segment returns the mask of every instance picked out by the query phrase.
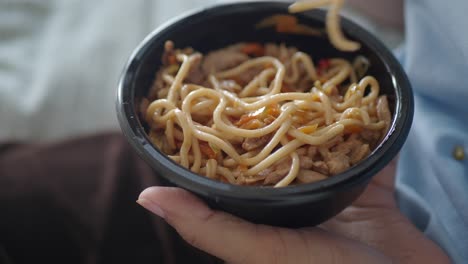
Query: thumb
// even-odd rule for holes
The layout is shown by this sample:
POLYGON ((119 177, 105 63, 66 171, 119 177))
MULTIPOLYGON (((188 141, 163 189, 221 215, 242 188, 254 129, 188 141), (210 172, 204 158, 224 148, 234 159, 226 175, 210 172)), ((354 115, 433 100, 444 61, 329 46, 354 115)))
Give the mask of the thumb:
POLYGON ((252 258, 259 259, 263 259, 262 252, 256 251, 260 248, 264 248, 268 241, 267 227, 263 228, 245 221, 241 219, 223 212, 212 210, 197 198, 183 189, 168 187, 150 187, 141 193, 137 202, 150 211, 165 219, 187 242, 196 247, 230 263, 258 263, 252 258), (261 246, 262 241, 266 243, 261 246))

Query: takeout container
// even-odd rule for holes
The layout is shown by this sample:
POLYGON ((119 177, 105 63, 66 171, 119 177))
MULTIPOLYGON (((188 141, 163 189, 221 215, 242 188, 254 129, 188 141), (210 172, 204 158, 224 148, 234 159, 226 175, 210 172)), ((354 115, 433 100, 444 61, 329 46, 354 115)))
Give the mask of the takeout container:
MULTIPOLYGON (((379 41, 364 29, 350 21, 342 18, 341 23, 343 30, 348 37, 361 43, 362 47, 358 52, 352 53, 339 52, 330 44, 326 35, 319 37, 277 33, 272 29, 256 30, 254 26, 260 19, 278 13, 287 14, 288 3, 263 1, 220 4, 188 13, 173 19, 155 30, 146 37, 134 51, 123 71, 118 87, 118 93, 116 105, 118 117, 123 133, 135 150, 155 171, 155 177, 162 177, 171 185, 179 186, 199 196, 213 208, 225 211, 253 222, 288 227, 312 226, 321 223, 337 214, 354 201, 363 191, 373 176, 384 167, 396 156, 406 139, 411 125, 413 114, 413 98, 411 86, 401 66, 389 50, 379 41), (238 42, 249 41, 286 43, 312 55, 314 62, 323 57, 343 57, 349 59, 361 54, 367 57, 371 64, 369 71, 380 83, 382 95, 387 93, 393 117, 391 127, 382 143, 363 161, 346 171, 319 182, 279 188, 265 187, 237 186, 212 180, 193 173, 178 165, 152 145, 145 131, 144 121, 140 120, 138 112, 140 100, 145 97, 155 78, 155 73, 161 65, 161 58, 165 40, 173 40, 178 48, 189 46, 204 53, 238 42)), ((324 28, 325 10, 317 10, 296 15, 300 22, 313 27, 324 28)))

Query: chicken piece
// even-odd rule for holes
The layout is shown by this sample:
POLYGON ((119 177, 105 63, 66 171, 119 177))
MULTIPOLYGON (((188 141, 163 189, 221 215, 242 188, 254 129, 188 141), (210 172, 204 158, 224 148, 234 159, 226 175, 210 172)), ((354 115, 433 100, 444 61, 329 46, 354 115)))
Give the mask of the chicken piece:
POLYGON ((298 148, 296 151, 296 153, 300 156, 306 155, 307 153, 307 148, 305 147, 301 147, 303 148, 298 148))
POLYGON ((234 177, 237 184, 242 185, 253 185, 259 182, 264 180, 266 177, 266 175, 260 175, 248 176, 245 174, 247 170, 247 167, 243 168, 241 167, 243 166, 240 166, 235 169, 233 169, 232 174, 234 177))
POLYGON ((220 87, 221 89, 229 91, 233 93, 239 93, 243 88, 236 83, 235 81, 231 80, 224 80, 220 82, 220 87))
POLYGON ((266 177, 264 181, 264 184, 269 185, 273 185, 277 183, 285 177, 289 172, 291 168, 291 161, 290 161, 283 159, 282 160, 278 162, 274 165, 262 171, 257 175, 260 177, 266 177))
POLYGON ((353 165, 357 164, 359 162, 365 158, 370 152, 370 148, 368 144, 363 144, 352 152, 349 156, 350 158, 350 163, 353 165))
POLYGON ((386 123, 386 125, 384 131, 382 132, 382 136, 384 136, 388 130, 389 126, 390 128, 391 120, 391 115, 388 104, 387 96, 383 95, 378 98, 376 109, 378 118, 386 123))
POLYGON ((156 73, 155 80, 150 89, 148 94, 148 98, 151 102, 152 101, 158 98, 162 98, 163 97, 159 97, 159 92, 165 88, 167 86, 162 77, 162 72, 161 70, 156 73))
POLYGON ((325 162, 328 168, 328 170, 330 175, 334 175, 340 173, 344 171, 350 167, 349 160, 349 158, 344 152, 340 151, 335 152, 331 152, 327 149, 323 147, 319 147, 319 151, 325 162))
POLYGON ((372 130, 364 129, 360 134, 360 135, 365 142, 369 144, 371 148, 374 148, 380 138, 382 133, 380 131, 376 130, 372 130))
POLYGON ((203 61, 201 66, 203 71, 205 75, 209 75, 218 72, 234 67, 244 62, 249 59, 249 56, 243 53, 239 50, 236 50, 228 47, 228 48, 215 51, 208 53, 203 61))
POLYGON ((330 175, 333 175, 338 174, 346 170, 350 167, 349 161, 349 157, 341 152, 332 152, 328 159, 326 161, 327 167, 328 165, 330 175))
POLYGON ((261 177, 256 176, 254 177, 246 177, 245 176, 238 178, 238 179, 237 183, 241 185, 254 185, 261 182, 262 181, 266 178, 265 176, 261 177))
POLYGON ((353 134, 345 141, 337 145, 333 148, 333 151, 335 151, 343 153, 347 155, 348 154, 355 151, 357 149, 364 144, 359 140, 357 139, 357 135, 355 134, 353 134))
POLYGON ((367 110, 370 117, 377 117, 376 103, 375 101, 371 101, 366 107, 367 107, 367 110))
POLYGON ((295 48, 291 47, 287 47, 283 44, 279 45, 274 43, 268 43, 266 44, 265 45, 265 56, 270 56, 278 58, 282 63, 287 63, 293 56, 298 50, 295 48))
POLYGON ((314 161, 312 168, 313 170, 325 175, 329 175, 329 171, 328 166, 324 161, 316 161, 315 163, 314 161))
POLYGON ((308 147, 307 151, 307 155, 310 157, 314 157, 317 153, 317 148, 316 146, 312 146, 312 145, 308 147))
POLYGON ((205 80, 206 80, 207 76, 203 70, 202 71, 201 65, 202 57, 200 56, 195 59, 185 79, 186 84, 187 83, 191 83, 195 84, 202 85, 205 80))
POLYGON ((312 157, 303 155, 301 155, 300 157, 299 155, 300 163, 300 168, 303 169, 310 169, 312 168, 314 163, 312 157))
POLYGON ((166 41, 164 47, 164 52, 162 56, 162 62, 164 66, 168 66, 172 64, 176 53, 174 47, 174 43, 171 41, 166 41))
POLYGON ((333 148, 333 152, 338 152, 347 155, 349 158, 350 164, 354 165, 360 161, 366 156, 370 153, 370 148, 369 144, 365 144, 362 140, 358 139, 359 136, 357 134, 353 134, 344 142, 339 144, 333 148))
POLYGON ((324 175, 315 171, 309 170, 300 170, 298 175, 296 178, 296 180, 300 183, 309 183, 318 181, 323 180, 327 178, 328 177, 324 175))
POLYGON ((261 67, 252 67, 247 70, 246 70, 239 75, 237 77, 237 81, 239 81, 239 85, 246 85, 262 72, 262 70, 265 68, 261 67))
POLYGON ((242 148, 247 151, 251 151, 257 148, 261 147, 265 145, 270 141, 271 137, 271 135, 267 135, 257 138, 246 138, 242 144, 242 148))
POLYGON ((379 118, 379 119, 384 121, 390 124, 391 120, 391 115, 388 104, 387 96, 385 95, 378 97, 376 109, 377 109, 377 115, 379 118))
POLYGON ((342 143, 344 141, 343 136, 340 135, 333 138, 327 142, 321 145, 320 144, 320 148, 322 148, 329 149, 338 144, 342 143))

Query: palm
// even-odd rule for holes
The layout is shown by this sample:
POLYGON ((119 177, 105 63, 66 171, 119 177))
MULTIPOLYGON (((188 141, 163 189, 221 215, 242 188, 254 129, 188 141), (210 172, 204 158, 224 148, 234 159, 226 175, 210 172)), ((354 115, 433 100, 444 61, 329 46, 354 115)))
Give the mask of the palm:
POLYGON ((448 259, 440 248, 430 241, 399 212, 394 197, 394 186, 395 164, 391 163, 373 179, 361 197, 337 216, 325 223, 320 228, 314 227, 298 229, 287 229, 249 223, 226 213, 211 210, 197 198, 183 190, 176 188, 153 187, 146 190, 140 195, 139 203, 151 211, 164 217, 189 243, 230 263, 383 263, 387 262, 410 263, 447 263, 448 259))
MULTIPOLYGON (((384 231, 389 224, 404 220, 404 218, 399 214, 394 196, 394 192, 395 162, 392 163, 375 176, 359 199, 334 218, 323 224, 321 228, 328 232, 314 228, 304 228, 296 230, 260 226, 256 232, 264 233, 269 240, 268 244, 273 244, 275 255, 265 256, 258 256, 258 261, 269 259, 263 263, 273 261, 282 262, 286 257, 289 262, 293 263, 291 257, 297 258, 295 264, 305 260, 317 259, 316 253, 318 247, 324 247, 320 250, 326 250, 330 246, 325 243, 321 245, 314 245, 317 236, 322 236, 330 242, 330 232, 333 239, 342 240, 345 245, 349 239, 354 241, 356 246, 368 246, 372 249, 377 249, 372 254, 387 253, 386 243, 381 243, 386 240, 387 235, 384 231), (297 241, 298 243, 291 243, 291 241, 297 241)), ((350 260, 345 258, 350 257, 344 252, 333 251, 320 259, 332 259, 338 263, 345 262, 350 262, 350 260)), ((377 257, 382 257, 382 261, 388 260, 382 255, 377 257)))
MULTIPOLYGON (((350 206, 338 215, 321 226, 322 228, 335 235, 347 238, 376 250, 386 256, 389 261, 394 261, 398 263, 442 263, 441 260, 446 260, 444 254, 438 254, 439 250, 432 242, 424 238, 420 232, 399 212, 394 195, 394 189, 396 166, 395 160, 375 176, 368 186, 363 194, 350 206), (434 249, 433 254, 426 252, 430 249, 434 249), (417 253, 424 253, 422 256, 417 253), (433 260, 430 256, 434 256, 433 260)), ((302 230, 310 230, 310 228, 306 228, 302 230)))
POLYGON ((394 184, 396 164, 394 160, 373 178, 364 192, 354 203, 334 218, 322 225, 325 229, 342 234, 372 245, 372 241, 368 241, 371 234, 375 232, 381 233, 382 225, 387 224, 392 219, 396 217, 401 217, 401 214, 399 213, 394 195, 394 184))

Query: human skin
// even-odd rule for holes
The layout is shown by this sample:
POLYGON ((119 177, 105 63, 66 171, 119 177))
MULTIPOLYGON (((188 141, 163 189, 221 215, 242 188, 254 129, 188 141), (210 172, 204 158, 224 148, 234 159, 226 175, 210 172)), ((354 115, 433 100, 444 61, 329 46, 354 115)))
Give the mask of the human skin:
POLYGON ((200 200, 185 190, 172 187, 151 187, 143 191, 137 202, 150 211, 164 218, 190 244, 230 263, 393 263, 450 263, 449 258, 436 244, 427 238, 398 210, 394 196, 394 185, 395 165, 392 163, 374 177, 361 197, 344 211, 321 226, 292 229, 253 224, 226 213, 212 210, 200 200))

